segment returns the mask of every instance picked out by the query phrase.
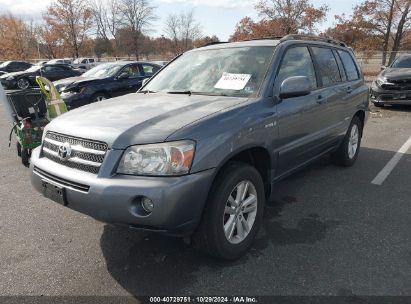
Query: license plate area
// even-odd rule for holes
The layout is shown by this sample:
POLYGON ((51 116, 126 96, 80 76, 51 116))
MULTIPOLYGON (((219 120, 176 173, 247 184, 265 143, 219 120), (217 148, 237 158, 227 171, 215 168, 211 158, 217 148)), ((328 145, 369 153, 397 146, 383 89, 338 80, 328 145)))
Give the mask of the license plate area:
POLYGON ((43 194, 45 197, 50 199, 64 206, 66 206, 67 205, 65 192, 65 188, 49 183, 48 181, 42 180, 43 194))
POLYGON ((400 94, 395 94, 393 97, 394 100, 403 100, 407 99, 407 94, 405 93, 398 93, 400 94))

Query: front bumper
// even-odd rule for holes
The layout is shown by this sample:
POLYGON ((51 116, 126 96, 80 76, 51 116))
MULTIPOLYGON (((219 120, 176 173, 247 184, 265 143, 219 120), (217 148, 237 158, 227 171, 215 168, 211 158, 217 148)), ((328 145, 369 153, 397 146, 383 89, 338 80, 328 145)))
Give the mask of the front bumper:
POLYGON ((1 82, 2 86, 6 89, 12 89, 17 88, 17 81, 15 79, 11 80, 2 79, 1 82))
MULTIPOLYGON (((178 236, 190 235, 198 225, 214 175, 214 169, 179 177, 143 177, 108 174, 111 170, 101 168, 99 175, 84 172, 66 167, 43 157, 39 157, 40 147, 33 151, 31 162, 31 182, 35 189, 41 193, 43 192, 43 180, 59 186, 64 185, 67 207, 90 216, 100 221, 127 226, 139 229, 155 231, 178 236), (142 197, 150 198, 154 204, 154 210, 148 215, 141 214, 140 201, 142 197), (67 182, 88 187, 88 191, 75 186, 71 187, 67 182)), ((122 151, 116 150, 109 150, 106 156, 105 163, 121 156, 122 151)))
POLYGON ((61 94, 60 92, 60 97, 62 98, 66 105, 69 110, 70 110, 89 104, 91 99, 91 96, 85 95, 81 93, 75 94, 61 94))
POLYGON ((384 89, 378 86, 375 81, 372 84, 370 91, 370 101, 374 103, 382 104, 403 105, 411 105, 411 90, 390 90, 384 89))

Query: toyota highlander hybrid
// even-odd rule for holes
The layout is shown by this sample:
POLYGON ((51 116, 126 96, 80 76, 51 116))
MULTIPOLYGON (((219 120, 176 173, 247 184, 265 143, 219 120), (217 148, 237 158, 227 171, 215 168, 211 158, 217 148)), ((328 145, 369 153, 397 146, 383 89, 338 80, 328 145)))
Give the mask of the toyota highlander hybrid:
POLYGON ((31 178, 33 186, 51 200, 105 222, 182 237, 191 237, 195 246, 218 258, 234 259, 244 254, 251 245, 262 222, 265 202, 270 199, 274 183, 324 155, 330 153, 334 162, 342 166, 352 166, 357 159, 369 104, 369 94, 359 67, 350 48, 338 41, 302 36, 287 36, 280 40, 260 40, 210 45, 187 52, 166 66, 146 83, 139 92, 85 106, 67 113, 52 121, 45 129, 42 145, 33 152, 31 163, 31 178))

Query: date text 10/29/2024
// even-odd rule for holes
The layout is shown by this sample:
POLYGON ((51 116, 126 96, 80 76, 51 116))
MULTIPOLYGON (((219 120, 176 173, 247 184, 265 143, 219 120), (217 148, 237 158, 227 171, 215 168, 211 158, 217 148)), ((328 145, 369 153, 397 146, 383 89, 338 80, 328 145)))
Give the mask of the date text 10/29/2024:
POLYGON ((258 299, 254 297, 242 296, 234 296, 230 297, 220 296, 216 297, 210 296, 185 296, 183 297, 150 297, 149 300, 150 303, 258 303, 258 299))

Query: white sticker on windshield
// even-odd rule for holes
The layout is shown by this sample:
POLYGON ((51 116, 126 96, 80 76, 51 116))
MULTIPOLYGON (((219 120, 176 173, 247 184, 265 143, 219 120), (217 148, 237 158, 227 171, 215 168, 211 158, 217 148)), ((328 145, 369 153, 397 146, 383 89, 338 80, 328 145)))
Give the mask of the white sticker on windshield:
POLYGON ((219 89, 237 90, 241 90, 245 87, 249 80, 250 80, 251 76, 250 74, 237 74, 227 73, 225 71, 220 79, 214 87, 214 88, 219 89))

